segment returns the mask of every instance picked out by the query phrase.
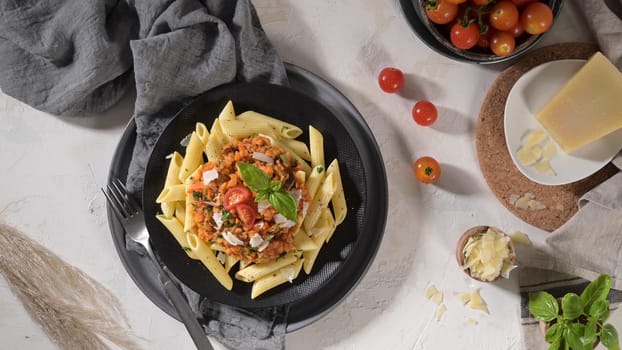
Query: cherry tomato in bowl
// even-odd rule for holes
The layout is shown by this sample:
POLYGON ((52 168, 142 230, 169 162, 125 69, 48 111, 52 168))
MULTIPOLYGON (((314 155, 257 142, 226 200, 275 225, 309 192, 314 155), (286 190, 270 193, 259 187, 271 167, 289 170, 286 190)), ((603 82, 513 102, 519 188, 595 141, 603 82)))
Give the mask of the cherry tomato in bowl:
POLYGON ((426 184, 430 184, 436 182, 440 178, 441 174, 441 168, 439 163, 432 157, 424 156, 416 160, 414 164, 413 169, 415 176, 419 181, 426 184))
POLYGON ((469 22, 465 23, 456 22, 451 28, 450 33, 450 38, 451 42, 455 47, 459 49, 466 50, 473 48, 477 44, 480 34, 480 28, 478 24, 473 22, 469 22))
POLYGON ((496 29, 502 31, 506 31, 510 30, 515 27, 519 20, 519 10, 515 4, 508 0, 504 0, 499 2, 498 2, 493 6, 490 14, 489 15, 490 25, 496 29))
POLYGON ((551 8, 546 4, 539 2, 534 2, 527 5, 521 14, 520 21, 525 31, 530 34, 535 35, 548 31, 552 25, 554 17, 551 8))
POLYGON ((457 3, 453 3, 443 0, 427 0, 425 3, 425 11, 426 15, 431 22, 442 25, 447 24, 451 22, 456 18, 458 13, 459 7, 457 3))
POLYGON ((413 108, 412 113, 413 118, 416 123, 422 126, 428 126, 432 125, 436 121, 438 116, 438 112, 436 106, 432 103, 426 100, 423 100, 416 102, 413 108))
POLYGON ((387 93, 394 93, 400 91, 404 84, 404 76, 402 71, 396 68, 392 67, 386 67, 379 72, 378 81, 379 85, 382 90, 387 93))

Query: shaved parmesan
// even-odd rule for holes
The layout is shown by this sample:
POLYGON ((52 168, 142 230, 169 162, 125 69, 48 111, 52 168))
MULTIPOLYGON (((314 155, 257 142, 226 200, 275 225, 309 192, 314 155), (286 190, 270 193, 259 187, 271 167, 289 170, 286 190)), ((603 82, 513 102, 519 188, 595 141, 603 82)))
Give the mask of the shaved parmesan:
POLYGON ((281 214, 279 213, 274 216, 274 220, 276 224, 280 226, 282 228, 290 228, 296 225, 297 224, 293 221, 288 219, 281 214))
POLYGON ((471 288, 470 295, 470 299, 467 305, 469 307, 476 310, 479 310, 489 315, 489 311, 485 302, 481 297, 479 293, 479 289, 475 288, 471 288))
POLYGON ((549 138, 548 137, 547 133, 542 129, 537 129, 533 130, 530 130, 522 137, 521 141, 524 146, 528 148, 529 148, 535 145, 539 145, 542 141, 544 141, 549 138))
POLYGON ((241 240, 234 234, 230 232, 227 231, 222 233, 223 239, 233 246, 244 245, 244 242, 241 240))
POLYGON ((165 155, 165 159, 166 159, 168 160, 173 158, 174 154, 175 153, 172 153, 168 154, 166 157, 165 155))
POLYGON ((258 212, 261 214, 267 209, 272 207, 269 201, 261 201, 257 203, 258 212))
POLYGON ((542 129, 528 131, 522 138, 521 144, 516 152, 516 156, 520 165, 527 167, 533 167, 538 173, 548 175, 556 175, 555 171, 551 168, 549 161, 556 155, 556 148, 548 134, 542 129))
POLYGON ((274 163, 274 159, 263 153, 259 152, 253 152, 252 157, 257 160, 262 161, 266 163, 270 164, 274 163))
POLYGON ((478 321, 470 317, 467 317, 465 320, 465 321, 467 324, 476 325, 478 324, 478 321))
POLYGON ((532 243, 529 238, 525 233, 518 231, 514 231, 514 232, 510 234, 510 239, 511 237, 512 242, 525 245, 532 245, 532 243))
POLYGON ((509 200, 509 204, 511 205, 515 205, 516 201, 520 198, 520 196, 516 194, 511 194, 509 200))
POLYGON ((541 160, 536 163, 535 163, 534 167, 537 172, 542 174, 553 175, 557 175, 551 167, 549 161, 545 159, 541 159, 541 160))
POLYGON ((470 301, 470 293, 461 293, 456 296, 457 298, 463 305, 470 301))
POLYGON ((212 220, 213 218, 215 225, 215 227, 218 231, 222 226, 223 222, 222 217, 222 213, 220 212, 214 212, 212 216, 212 220))
POLYGON ((528 148, 521 147, 517 152, 517 156, 520 163, 524 166, 530 166, 536 163, 538 159, 534 156, 530 149, 528 148))
POLYGON ((290 267, 284 267, 279 270, 279 273, 286 279, 291 283, 292 283, 296 276, 296 271, 294 268, 290 267))
POLYGON ((211 181, 218 179, 218 177, 219 175, 217 170, 216 169, 212 169, 210 170, 204 171, 202 175, 203 179, 203 183, 204 185, 208 185, 211 181))
POLYGON ((224 252, 220 251, 219 251, 216 256, 217 260, 223 265, 225 264, 226 260, 226 254, 224 252))
POLYGON ((492 281, 502 274, 506 265, 512 262, 514 257, 513 253, 510 249, 510 238, 507 236, 489 227, 486 232, 481 232, 470 237, 463 248, 464 262, 463 269, 468 269, 471 276, 477 279, 485 281, 492 281))
POLYGON ((549 160, 553 158, 557 153, 556 147, 554 143, 550 141, 544 145, 544 147, 542 153, 543 158, 547 160, 549 160))
POLYGON ((443 301, 443 293, 437 289, 434 285, 430 284, 426 289, 425 294, 426 299, 427 299, 433 302, 438 305, 440 305, 443 301))
POLYGON ((189 143, 192 136, 192 133, 191 133, 187 135, 182 139, 180 141, 180 145, 184 147, 187 147, 189 143))

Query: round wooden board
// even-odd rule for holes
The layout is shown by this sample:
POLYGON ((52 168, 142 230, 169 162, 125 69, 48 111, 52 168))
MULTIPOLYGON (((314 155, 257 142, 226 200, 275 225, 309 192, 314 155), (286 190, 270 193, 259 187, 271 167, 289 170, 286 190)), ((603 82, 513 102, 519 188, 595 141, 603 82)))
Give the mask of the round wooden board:
POLYGON ((558 228, 574 215, 578 209, 578 198, 617 172, 617 168, 611 163, 588 178, 570 184, 558 186, 548 186, 535 183, 524 176, 517 168, 510 157, 505 140, 504 131, 504 110, 508 94, 517 80, 530 69, 546 62, 563 59, 587 59, 599 49, 596 45, 583 43, 563 43, 544 47, 527 54, 516 63, 504 70, 493 83, 483 101, 476 128, 476 149, 481 170, 488 185, 500 202, 512 213, 527 223, 550 232, 558 228), (510 203, 510 196, 515 195, 521 196, 527 193, 532 193, 536 200, 544 204, 547 208, 542 210, 519 209, 510 203))

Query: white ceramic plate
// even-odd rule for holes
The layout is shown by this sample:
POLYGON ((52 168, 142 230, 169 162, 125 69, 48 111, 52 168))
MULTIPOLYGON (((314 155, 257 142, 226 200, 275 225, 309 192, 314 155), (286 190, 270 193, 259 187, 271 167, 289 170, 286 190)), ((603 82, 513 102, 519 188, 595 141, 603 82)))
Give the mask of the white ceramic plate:
POLYGON ((521 173, 534 182, 545 185, 561 185, 571 183, 588 177, 609 163, 622 147, 622 128, 567 155, 554 141, 557 153, 549 162, 556 175, 539 173, 531 166, 523 166, 518 160, 516 153, 521 145, 521 138, 531 130, 544 129, 536 119, 535 115, 576 72, 585 64, 586 60, 572 59, 547 62, 533 68, 526 73, 515 83, 508 96, 505 108, 504 119, 504 129, 506 142, 509 152, 514 163, 521 173))

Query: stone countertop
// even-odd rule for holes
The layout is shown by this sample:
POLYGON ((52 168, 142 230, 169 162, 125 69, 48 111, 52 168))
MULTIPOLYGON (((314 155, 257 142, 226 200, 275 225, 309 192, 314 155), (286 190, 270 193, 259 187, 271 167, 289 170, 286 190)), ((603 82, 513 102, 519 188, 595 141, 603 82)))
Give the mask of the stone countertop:
MULTIPOLYGON (((461 233, 474 225, 492 225, 507 231, 520 230, 534 237, 543 236, 545 232, 526 224, 505 209, 491 193, 480 171, 475 150, 475 126, 481 102, 489 86, 506 64, 484 66, 457 62, 440 55, 426 46, 411 30, 396 0, 345 0, 335 1, 253 0, 265 30, 284 60, 314 72, 339 89, 363 115, 377 140, 387 169, 389 190, 389 213, 384 239, 376 258, 364 278, 342 303, 320 320, 287 336, 287 348, 292 349, 521 349, 517 276, 493 285, 477 283, 466 276, 456 264, 453 247, 461 233), (412 173, 414 159, 425 155, 433 156, 441 163, 444 173, 436 185, 424 185, 416 181, 412 173), (405 89, 399 94, 386 94, 377 87, 377 73, 385 66, 398 66, 406 75, 405 89), (439 119, 433 127, 421 127, 412 122, 411 107, 420 99, 432 100, 439 108, 439 119), (471 286, 478 287, 490 310, 490 315, 466 308, 454 297, 454 293, 467 291, 471 286), (446 312, 439 322, 435 317, 436 305, 424 297, 424 290, 430 282, 445 293, 446 312), (477 326, 466 322, 467 317, 477 320, 477 326)), ((106 286, 121 300, 134 332, 145 339, 146 349, 192 349, 193 345, 182 324, 167 315, 142 294, 122 266, 111 239, 106 217, 105 200, 99 188, 105 184, 112 155, 133 109, 134 96, 128 96, 104 115, 75 119, 50 116, 0 93, 0 161, 5 169, 0 176, 0 210, 4 219, 106 286)), ((0 278, 0 338, 7 349, 53 349, 53 345, 25 312, 4 281, 0 278)), ((567 41, 593 41, 571 1, 566 1, 558 21, 537 46, 567 41)))

